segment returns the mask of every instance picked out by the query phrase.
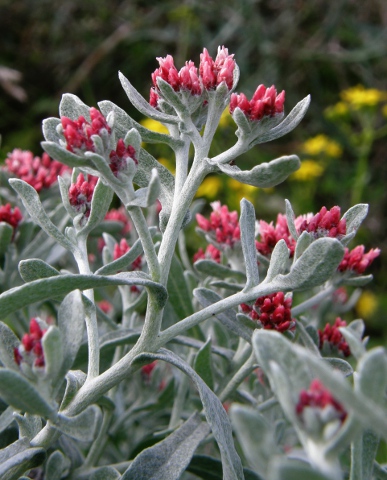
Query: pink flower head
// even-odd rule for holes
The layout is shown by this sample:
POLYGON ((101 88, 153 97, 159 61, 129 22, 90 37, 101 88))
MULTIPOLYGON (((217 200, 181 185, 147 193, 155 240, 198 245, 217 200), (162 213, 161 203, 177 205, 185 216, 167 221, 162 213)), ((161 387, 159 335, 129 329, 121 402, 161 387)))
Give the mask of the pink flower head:
POLYGON ((218 52, 215 61, 211 58, 206 48, 204 48, 203 52, 200 56, 200 62, 199 71, 202 82, 205 89, 208 90, 214 89, 224 81, 230 91, 233 85, 233 76, 235 65, 234 55, 228 55, 228 49, 223 46, 218 48, 218 52))
POLYGON ((296 221, 299 225, 298 230, 299 234, 305 231, 312 234, 316 238, 323 237, 342 238, 346 233, 346 219, 340 219, 340 207, 336 206, 332 207, 329 211, 324 205, 317 214, 310 218, 296 221))
POLYGON ((20 149, 14 149, 8 156, 5 162, 4 170, 14 175, 29 184, 38 192, 45 188, 48 188, 57 181, 57 176, 71 171, 70 167, 50 158, 47 153, 43 153, 41 158, 37 156, 34 157, 32 151, 23 151, 20 149))
POLYGON ((339 317, 337 317, 333 326, 328 323, 325 325, 324 330, 318 330, 319 338, 319 348, 322 349, 325 342, 335 347, 342 352, 345 357, 347 357, 351 354, 349 346, 339 329, 339 327, 343 327, 347 326, 347 323, 339 317))
POLYGON ((85 217, 89 217, 91 209, 91 203, 95 186, 98 180, 98 177, 89 176, 87 182, 84 177, 84 176, 81 172, 77 178, 76 183, 71 185, 69 189, 69 201, 71 206, 78 212, 83 213, 85 217))
POLYGON ((15 208, 11 209, 11 205, 8 203, 5 205, 0 206, 0 222, 4 222, 10 224, 15 230, 22 218, 23 218, 20 209, 17 207, 13 207, 15 208))
POLYGON ((15 362, 19 365, 23 362, 25 362, 36 367, 44 367, 45 365, 44 353, 41 341, 46 331, 47 330, 42 330, 39 324, 35 318, 30 319, 30 329, 29 333, 24 334, 22 338, 20 346, 14 348, 14 356, 15 362))
POLYGON ((213 235, 217 243, 221 245, 233 247, 235 243, 240 240, 240 229, 238 217, 238 213, 235 211, 229 212, 227 205, 222 206, 219 201, 211 203, 213 211, 210 215, 210 220, 207 219, 200 214, 195 215, 199 228, 213 235))
MULTIPOLYGON (((119 243, 115 244, 113 254, 113 259, 116 260, 120 258, 130 250, 130 247, 127 242, 125 238, 121 239, 119 243)), ((142 263, 142 259, 139 255, 134 261, 131 266, 132 271, 133 270, 141 270, 142 263)))
POLYGON ((275 246, 281 239, 285 240, 286 244, 290 251, 290 257, 294 255, 296 241, 291 236, 288 227, 286 216, 282 214, 278 214, 275 227, 272 222, 269 224, 261 219, 259 222, 259 231, 260 241, 256 241, 256 247, 259 253, 263 255, 270 255, 275 246))
POLYGON ((247 98, 243 93, 239 94, 232 93, 230 101, 230 113, 232 114, 236 108, 240 108, 245 115, 252 121, 259 121, 266 117, 273 117, 278 115, 282 115, 284 111, 285 91, 283 91, 278 95, 274 85, 269 88, 267 88, 262 84, 259 85, 250 101, 247 98))
POLYGON ((296 413, 302 418, 304 410, 307 408, 312 408, 322 413, 326 411, 330 415, 324 415, 322 419, 324 424, 334 420, 339 419, 341 423, 345 420, 347 413, 341 404, 335 400, 329 390, 326 389, 319 379, 313 379, 308 390, 303 390, 300 392, 299 399, 296 409, 296 413))
POLYGON ((98 304, 98 305, 101 310, 106 314, 107 314, 113 310, 113 305, 109 302, 106 300, 102 300, 96 303, 98 304))
POLYGON ((66 149, 74 153, 88 151, 95 152, 94 144, 91 137, 94 135, 102 136, 105 130, 109 134, 111 133, 111 129, 108 125, 104 116, 95 108, 91 106, 90 113, 91 123, 87 122, 83 116, 79 116, 77 120, 72 120, 66 116, 61 117, 61 122, 63 129, 63 134, 67 143, 66 149))
POLYGON ((119 139, 117 143, 116 150, 112 150, 109 155, 110 161, 110 167, 114 175, 117 177, 119 172, 126 170, 129 158, 133 160, 137 166, 138 162, 136 155, 135 148, 130 145, 126 146, 123 140, 119 139))
POLYGON ((142 368, 141 366, 141 374, 143 378, 146 382, 149 382, 153 371, 157 364, 157 360, 156 360, 151 363, 143 366, 142 368))
POLYGON ((180 89, 190 91, 192 95, 201 95, 202 91, 197 69, 192 61, 187 61, 185 66, 180 69, 179 74, 180 89))
POLYGON ((220 263, 221 259, 221 253, 216 247, 211 244, 209 244, 204 252, 202 248, 200 248, 193 258, 193 262, 195 262, 202 259, 207 259, 215 261, 216 263, 220 263))
POLYGON ((241 304, 240 307, 242 312, 250 316, 254 320, 259 321, 264 329, 276 330, 282 332, 289 330, 291 331, 295 329, 295 320, 291 316, 291 310, 292 300, 290 297, 286 298, 283 292, 278 292, 257 299, 252 307, 246 304, 241 304))
POLYGON ((125 209, 122 205, 119 209, 112 209, 107 212, 105 216, 105 220, 115 221, 123 223, 123 227, 121 231, 122 234, 125 235, 131 231, 131 225, 125 209))
POLYGON ((179 91, 180 87, 180 83, 179 76, 178 72, 174 64, 174 60, 171 55, 167 55, 165 58, 159 57, 155 58, 158 60, 160 67, 154 71, 154 72, 151 76, 155 88, 158 89, 157 80, 158 77, 162 78, 165 81, 170 84, 175 91, 179 91))
POLYGON ((157 93, 155 88, 153 87, 151 87, 150 92, 150 98, 149 102, 152 107, 157 108, 158 104, 159 96, 157 93))
POLYGON ((368 253, 364 253, 365 249, 364 245, 359 245, 349 252, 349 248, 345 248, 344 256, 338 268, 342 272, 350 270, 355 272, 359 274, 363 274, 366 269, 371 265, 374 259, 380 255, 380 249, 371 249, 368 253))

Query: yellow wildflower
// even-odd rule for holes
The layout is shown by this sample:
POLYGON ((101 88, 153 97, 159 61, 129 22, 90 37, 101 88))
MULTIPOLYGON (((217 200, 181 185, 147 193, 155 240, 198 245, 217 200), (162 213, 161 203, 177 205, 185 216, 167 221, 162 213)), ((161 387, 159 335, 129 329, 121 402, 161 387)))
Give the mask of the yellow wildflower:
POLYGON ((219 127, 224 128, 228 126, 233 120, 229 110, 229 107, 227 107, 223 112, 220 118, 219 125, 219 127))
POLYGON ((348 115, 349 111, 349 109, 348 104, 342 101, 339 102, 332 106, 327 107, 324 111, 324 115, 329 119, 333 120, 338 117, 342 117, 348 115))
POLYGON ((332 140, 323 134, 319 134, 305 141, 302 147, 303 152, 309 155, 321 155, 323 154, 335 158, 340 157, 342 153, 342 149, 340 145, 336 141, 332 140))
POLYGON ((312 180, 321 176, 325 168, 317 162, 313 160, 303 160, 300 169, 293 173, 289 178, 291 180, 303 181, 307 181, 312 180))
POLYGON ((351 107, 355 109, 359 109, 365 107, 373 107, 377 105, 382 102, 387 100, 387 93, 374 88, 366 89, 363 85, 359 85, 342 91, 340 95, 343 101, 348 103, 351 107))
POLYGON ((358 315, 362 318, 366 319, 372 316, 376 311, 378 306, 378 302, 377 298, 375 294, 368 290, 364 290, 361 295, 356 305, 356 310, 358 315))
POLYGON ((387 117, 387 105, 384 105, 382 108, 382 112, 383 116, 387 117))
POLYGON ((141 125, 150 130, 154 131, 158 133, 167 134, 169 133, 167 128, 161 123, 155 120, 148 118, 141 120, 141 125))
POLYGON ((219 176, 208 176, 203 182, 199 188, 196 195, 198 197, 205 197, 211 200, 217 198, 218 194, 222 187, 222 182, 219 176))

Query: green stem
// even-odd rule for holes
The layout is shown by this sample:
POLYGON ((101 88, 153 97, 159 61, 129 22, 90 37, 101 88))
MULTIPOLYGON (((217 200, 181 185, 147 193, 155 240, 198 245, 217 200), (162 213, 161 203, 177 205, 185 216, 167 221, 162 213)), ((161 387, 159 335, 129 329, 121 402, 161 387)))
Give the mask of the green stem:
POLYGON ((252 352, 250 356, 247 360, 239 369, 234 375, 223 390, 218 396, 222 403, 226 401, 234 392, 249 374, 253 371, 256 360, 254 352, 252 352))

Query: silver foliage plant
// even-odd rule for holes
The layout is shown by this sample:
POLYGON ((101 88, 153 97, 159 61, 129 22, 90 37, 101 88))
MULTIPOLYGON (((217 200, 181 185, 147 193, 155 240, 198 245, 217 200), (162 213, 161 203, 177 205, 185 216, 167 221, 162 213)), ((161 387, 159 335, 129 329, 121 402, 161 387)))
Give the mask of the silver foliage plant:
POLYGON ((0 478, 7 479, 27 478, 31 472, 45 479, 227 479, 358 479, 387 478, 387 470, 375 461, 379 440, 387 438, 387 412, 385 403, 387 360, 383 347, 367 350, 362 319, 346 325, 341 319, 317 333, 328 307, 333 314, 352 308, 353 300, 338 302, 337 291, 346 284, 359 288, 372 278, 362 273, 379 251, 365 253, 361 246, 350 252, 347 247, 367 213, 367 205, 355 205, 341 217, 339 208, 323 209, 315 216, 296 217, 289 201, 277 227, 256 220, 254 206, 243 198, 240 217, 215 201, 210 219, 197 214, 198 230, 211 246, 190 262, 185 247, 184 232, 198 207, 194 197, 206 175, 217 172, 256 187, 274 187, 301 166, 297 155, 284 156, 246 171, 235 165, 238 157, 255 145, 281 137, 299 125, 309 106, 308 96, 284 116, 285 93, 259 85, 251 100, 234 92, 240 73, 232 55, 222 46, 213 60, 205 48, 198 68, 190 61, 178 72, 171 56, 159 59, 160 66, 154 73, 149 103, 121 73, 119 79, 131 103, 140 113, 167 126, 168 135, 146 129, 115 104, 103 100, 97 108, 90 108, 74 95, 65 94, 60 104, 60 117, 43 121, 44 151, 66 166, 58 180, 61 202, 55 186, 38 195, 35 179, 10 178, 11 190, 2 189, 2 196, 15 202, 14 190, 23 203, 25 219, 17 226, 1 221, 0 362, 1 433, 0 478), (229 107, 237 127, 235 146, 211 158, 209 152, 223 110, 229 107), (175 176, 144 149, 149 142, 169 145, 176 158, 175 176), (114 195, 125 209, 133 228, 122 233, 122 214, 111 221, 107 215, 114 195), (99 258, 90 255, 92 243, 103 236, 102 249, 95 249, 99 258), (156 200, 162 207, 157 216, 156 200))

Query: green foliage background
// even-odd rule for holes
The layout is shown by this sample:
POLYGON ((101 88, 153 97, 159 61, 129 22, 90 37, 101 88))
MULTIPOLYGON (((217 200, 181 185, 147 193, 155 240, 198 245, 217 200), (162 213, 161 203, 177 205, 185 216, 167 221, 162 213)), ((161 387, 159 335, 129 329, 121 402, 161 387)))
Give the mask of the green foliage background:
MULTIPOLYGON (((139 0, 60 1, 56 0, 0 0, 0 25, 1 33, 0 66, 11 68, 21 72, 22 78, 19 84, 25 91, 25 101, 16 100, 9 84, 1 83, 0 104, 1 162, 13 148, 29 149, 40 156, 41 122, 44 118, 57 115, 58 102, 63 92, 78 94, 86 104, 95 105, 100 100, 109 99, 136 116, 119 84, 116 71, 121 70, 146 98, 151 84, 150 74, 157 67, 156 56, 173 55, 178 69, 188 58, 198 63, 200 53, 205 46, 213 56, 218 45, 225 45, 234 53, 242 74, 238 90, 251 96, 258 84, 275 85, 279 91, 286 89, 286 106, 288 111, 296 102, 310 93, 312 97, 312 105, 301 126, 278 142, 257 147, 243 159, 244 164, 250 166, 286 153, 302 154, 301 144, 312 136, 323 133, 340 142, 344 150, 342 157, 330 162, 322 176, 310 185, 290 181, 270 192, 260 191, 255 194, 254 201, 258 215, 267 220, 275 220, 276 212, 284 211, 283 196, 290 198, 298 214, 339 204, 344 212, 350 205, 349 189, 354 180, 355 155, 348 145, 348 139, 322 114, 326 107, 337 102, 341 91, 358 84, 384 91, 387 87, 387 3, 383 0, 369 0, 366 6, 362 0, 338 0, 331 2, 320 0, 226 0, 222 1, 168 0, 153 3, 139 0)), ((360 239, 368 248, 381 247, 382 253, 371 269, 376 278, 371 290, 377 295, 378 307, 367 320, 368 334, 387 336, 384 320, 387 311, 385 262, 386 252, 387 163, 385 159, 386 140, 386 135, 374 142, 369 158, 369 172, 362 200, 372 205, 360 239)), ((233 128, 229 125, 219 135, 219 146, 233 141, 233 128)), ((221 194, 222 201, 227 201, 228 194, 239 195, 225 190, 221 194)), ((352 134, 357 134, 358 125, 352 124, 352 134)))

